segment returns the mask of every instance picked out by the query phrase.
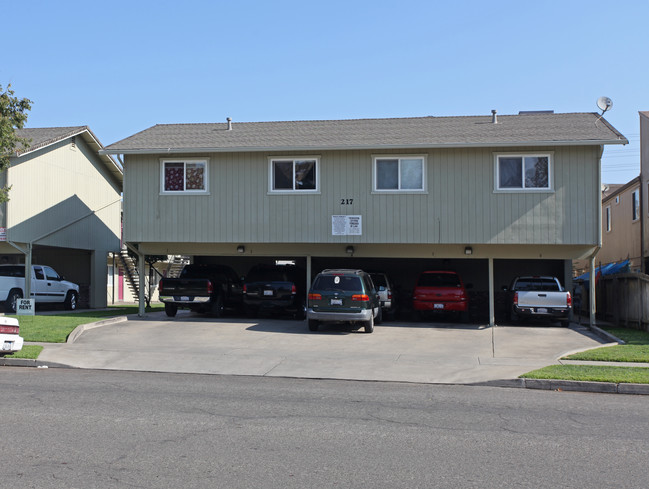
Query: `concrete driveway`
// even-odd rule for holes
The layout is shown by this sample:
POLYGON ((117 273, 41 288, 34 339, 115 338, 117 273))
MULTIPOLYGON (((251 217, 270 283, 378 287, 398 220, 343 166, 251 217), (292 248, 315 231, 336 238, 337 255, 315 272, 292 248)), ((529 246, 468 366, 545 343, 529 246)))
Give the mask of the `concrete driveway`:
POLYGON ((585 328, 573 324, 572 328, 504 326, 491 327, 448 323, 411 323, 396 321, 377 325, 373 335, 339 326, 325 326, 319 333, 310 333, 304 321, 267 319, 257 320, 234 318, 214 319, 180 310, 176 318, 168 318, 162 313, 153 313, 144 318, 131 317, 127 320, 87 330, 77 337, 73 344, 48 344, 40 355, 39 360, 81 368, 216 374, 436 383, 472 383, 515 378, 528 371, 555 363, 563 354, 600 346, 604 342, 585 328))

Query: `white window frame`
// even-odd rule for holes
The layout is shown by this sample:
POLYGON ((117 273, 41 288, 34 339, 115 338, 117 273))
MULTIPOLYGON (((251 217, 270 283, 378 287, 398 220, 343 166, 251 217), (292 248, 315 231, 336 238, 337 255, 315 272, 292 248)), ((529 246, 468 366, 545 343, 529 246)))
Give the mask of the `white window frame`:
POLYGON ((209 193, 209 158, 166 158, 160 160, 160 193, 166 195, 176 195, 199 194, 204 195, 209 193), (169 190, 165 190, 165 163, 183 163, 184 181, 184 185, 185 187, 187 182, 186 173, 186 167, 188 163, 204 163, 204 189, 197 189, 169 190))
POLYGON ((612 228, 612 218, 611 207, 610 205, 605 207, 605 228, 606 232, 611 232, 612 228))
POLYGON ((411 154, 384 154, 380 155, 372 155, 372 193, 401 194, 423 194, 427 193, 427 155, 415 154, 409 155, 411 154), (401 161, 409 159, 420 159, 422 162, 422 189, 383 189, 377 188, 377 162, 380 160, 388 160, 398 160, 398 171, 399 187, 401 186, 401 161))
POLYGON ((554 152, 530 152, 502 153, 494 153, 494 192, 499 193, 554 193, 554 175, 553 166, 554 152), (544 157, 548 158, 548 187, 543 188, 539 187, 524 187, 525 182, 524 163, 526 157, 544 157), (499 158, 501 157, 510 158, 521 157, 522 173, 522 187, 512 188, 506 187, 500 189, 500 175, 499 158))
POLYGON ((311 155, 309 156, 288 156, 284 157, 280 156, 276 156, 268 157, 268 194, 278 195, 282 194, 286 195, 307 194, 320 194, 320 155, 311 155), (274 172, 274 162, 278 162, 280 161, 292 161, 293 165, 293 185, 295 188, 295 166, 296 162, 307 161, 315 161, 315 189, 299 190, 301 189, 273 189, 274 172))
POLYGON ((635 222, 639 220, 640 216, 640 202, 639 189, 636 189, 631 192, 632 198, 632 221, 635 222))

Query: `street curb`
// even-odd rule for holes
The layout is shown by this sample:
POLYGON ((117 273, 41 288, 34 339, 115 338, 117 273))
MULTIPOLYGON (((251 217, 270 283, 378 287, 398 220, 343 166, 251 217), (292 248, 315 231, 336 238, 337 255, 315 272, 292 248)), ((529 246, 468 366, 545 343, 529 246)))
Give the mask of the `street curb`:
POLYGON ((68 344, 73 344, 80 335, 86 331, 100 327, 114 324, 128 320, 128 316, 117 316, 92 323, 84 324, 77 326, 69 335, 66 342, 68 344))
POLYGON ((598 393, 630 394, 649 395, 649 384, 610 383, 606 382, 576 381, 549 379, 537 379, 521 378, 521 387, 529 389, 564 391, 572 391, 598 393))
POLYGON ((588 325, 588 326, 592 331, 610 341, 623 345, 627 343, 604 330, 598 327, 593 325, 593 326, 588 325))
POLYGON ((33 359, 9 358, 0 357, 0 366, 17 367, 45 368, 77 368, 66 365, 52 362, 45 362, 33 359))

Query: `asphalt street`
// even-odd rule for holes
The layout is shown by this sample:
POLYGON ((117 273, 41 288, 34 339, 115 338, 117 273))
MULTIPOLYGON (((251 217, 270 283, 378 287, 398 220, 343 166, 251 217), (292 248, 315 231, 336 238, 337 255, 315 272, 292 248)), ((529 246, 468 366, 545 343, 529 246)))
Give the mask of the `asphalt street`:
POLYGON ((649 406, 645 397, 484 387, 206 375, 60 369, 32 369, 4 367, 0 376, 3 421, 0 448, 2 455, 2 487, 29 488, 279 488, 519 488, 646 487, 649 452, 649 406))

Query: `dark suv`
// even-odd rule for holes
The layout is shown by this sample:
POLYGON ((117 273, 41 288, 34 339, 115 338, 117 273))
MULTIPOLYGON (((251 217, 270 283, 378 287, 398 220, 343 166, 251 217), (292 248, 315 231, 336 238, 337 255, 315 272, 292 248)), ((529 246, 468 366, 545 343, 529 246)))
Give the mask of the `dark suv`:
POLYGON ((308 295, 307 318, 310 331, 317 331, 321 322, 344 322, 361 323, 364 327, 366 333, 373 333, 375 322, 379 324, 382 318, 381 304, 378 292, 369 274, 361 270, 343 269, 327 269, 319 273, 314 280, 308 295))
POLYGON ((305 305, 306 273, 301 269, 293 265, 270 265, 260 264, 251 268, 245 279, 243 290, 243 302, 247 313, 252 315, 263 314, 290 313, 295 319, 304 319, 305 311, 305 305))

